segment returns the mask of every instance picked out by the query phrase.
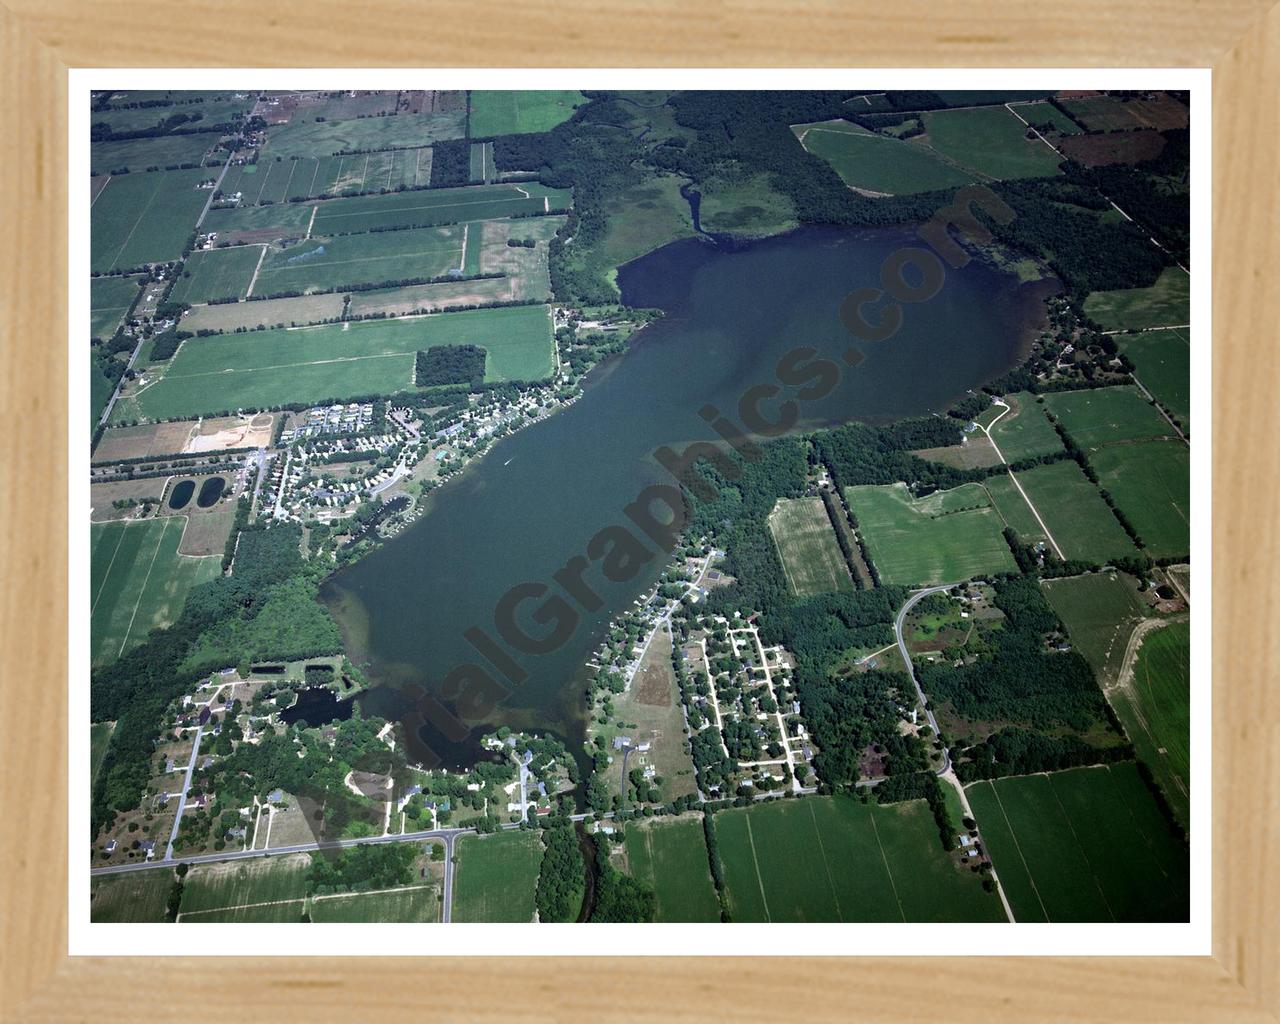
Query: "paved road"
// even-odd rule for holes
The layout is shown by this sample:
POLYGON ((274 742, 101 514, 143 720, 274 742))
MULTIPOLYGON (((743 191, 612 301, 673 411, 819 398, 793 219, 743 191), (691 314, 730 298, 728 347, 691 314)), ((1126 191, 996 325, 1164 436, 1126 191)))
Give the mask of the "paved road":
POLYGON ((452 905, 454 881, 454 847, 457 836, 456 832, 452 832, 444 837, 445 851, 442 912, 441 921, 448 924, 452 917, 452 905))
POLYGON ((186 771, 173 826, 166 850, 165 861, 173 861, 173 846, 178 834, 179 828, 185 809, 186 800, 199 751, 202 736, 203 726, 197 726, 192 752, 186 771))
POLYGON ((125 383, 128 378, 128 373, 132 368, 146 339, 140 337, 126 365, 125 371, 121 376, 99 420, 99 426, 104 426, 109 418, 125 383))
MULTIPOLYGON (((941 735, 936 719, 918 680, 903 634, 903 626, 907 613, 922 599, 932 594, 947 591, 956 584, 946 584, 928 588, 915 592, 904 604, 899 612, 894 624, 895 637, 903 660, 909 672, 920 702, 924 709, 928 721, 937 736, 941 735)), ((951 761, 948 749, 943 747, 943 762, 935 774, 942 776, 951 769, 951 761)))

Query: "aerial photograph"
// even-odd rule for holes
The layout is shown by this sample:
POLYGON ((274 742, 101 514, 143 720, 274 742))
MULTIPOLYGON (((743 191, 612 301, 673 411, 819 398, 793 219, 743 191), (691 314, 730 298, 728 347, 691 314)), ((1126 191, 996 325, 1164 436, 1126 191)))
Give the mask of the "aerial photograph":
POLYGON ((90 923, 658 923, 1175 924, 1191 920, 1191 94, 1164 90, 349 90, 262 90, 247 71, 241 89, 95 90, 89 95, 88 409, 72 408, 72 431, 87 440, 89 563, 70 599, 83 623, 90 721, 74 720, 70 742, 88 753, 86 821, 72 822, 72 862, 87 824, 90 923))

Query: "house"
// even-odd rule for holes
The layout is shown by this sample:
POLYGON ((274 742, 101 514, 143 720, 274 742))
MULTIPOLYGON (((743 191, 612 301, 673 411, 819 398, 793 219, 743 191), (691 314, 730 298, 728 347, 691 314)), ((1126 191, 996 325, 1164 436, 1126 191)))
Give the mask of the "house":
POLYGON ((284 796, 282 789, 275 789, 268 793, 267 798, 267 802, 272 803, 279 803, 283 802, 284 796))
POLYGON ((247 833, 246 827, 237 827, 228 830, 225 834, 227 839, 243 839, 247 833))
POLYGON ((107 842, 104 848, 104 852, 109 855, 115 851, 116 847, 116 840, 112 839, 107 842))
POLYGON ((968 834, 962 834, 958 837, 961 848, 968 848, 974 845, 974 841, 968 834))
POLYGON ((152 858, 154 853, 154 849, 156 841, 148 839, 149 840, 144 840, 139 843, 139 851, 145 854, 145 855, 148 860, 152 858))

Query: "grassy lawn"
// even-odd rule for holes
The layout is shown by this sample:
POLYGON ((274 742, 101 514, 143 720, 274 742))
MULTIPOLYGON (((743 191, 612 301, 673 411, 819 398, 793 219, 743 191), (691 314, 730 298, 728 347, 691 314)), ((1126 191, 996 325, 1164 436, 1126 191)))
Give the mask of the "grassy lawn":
POLYGON ((950 188, 975 180, 971 173, 946 161, 926 145, 916 142, 893 139, 870 132, 850 122, 837 120, 810 125, 792 126, 794 131, 807 151, 827 161, 846 183, 852 187, 889 194, 908 194, 950 188))
POLYGON ((1098 476, 1101 488, 1109 491, 1117 506, 1126 516, 1151 556, 1157 559, 1188 555, 1190 550, 1190 455, 1188 447, 1178 439, 1106 447, 1090 456, 1090 462, 1098 476))
POLYGON ((215 299, 244 298, 263 249, 255 245, 193 252, 186 262, 182 275, 175 284, 170 296, 172 301, 190 304, 205 303, 215 299))
POLYGON ((268 249, 254 286, 254 294, 265 296, 288 292, 306 292, 416 278, 429 279, 463 271, 463 239, 472 229, 459 225, 311 239, 282 249, 268 249))
POLYGON ((476 90, 470 92, 470 136, 478 138, 521 133, 545 132, 568 119, 576 107, 589 101, 577 90, 519 90, 485 91, 476 90))
POLYGON ((108 339, 113 335, 139 295, 139 278, 123 277, 100 277, 91 279, 90 296, 90 325, 91 337, 95 339, 108 339))
POLYGON ((314 898, 310 905, 310 915, 313 922, 320 923, 434 923, 440 920, 441 906, 437 886, 430 885, 423 887, 363 894, 344 894, 314 898))
POLYGON ((351 151, 423 147, 438 141, 460 138, 465 135, 465 114, 461 111, 413 114, 405 113, 388 116, 358 118, 336 121, 316 121, 314 117, 298 114, 288 123, 270 128, 264 154, 269 157, 317 157, 351 151))
POLYGON ((124 923, 161 922, 165 920, 168 899, 174 880, 172 871, 161 868, 101 877, 92 879, 90 909, 91 921, 95 923, 124 923))
POLYGON ((194 557, 177 554, 187 517, 168 516, 147 520, 91 524, 91 647, 94 664, 112 661, 130 647, 139 643, 151 629, 172 623, 180 612, 189 589, 220 574, 220 556, 194 557))
POLYGON ((571 204, 570 190, 549 188, 536 182, 467 186, 333 200, 318 205, 313 228, 314 235, 330 235, 363 232, 381 228, 404 228, 533 215, 551 210, 563 210, 571 204))
POLYGON ((284 903, 281 911, 279 901, 300 901, 305 897, 307 873, 311 860, 309 854, 291 854, 193 865, 185 879, 181 911, 184 921, 214 920, 214 914, 205 912, 221 911, 221 920, 250 920, 256 917, 248 911, 264 912, 272 919, 299 920, 303 905, 284 903), (264 908, 250 905, 270 904, 264 908))
POLYGON ((1190 276, 1175 266, 1164 269, 1155 284, 1150 287, 1091 293, 1085 300, 1083 308, 1086 315, 1095 321, 1105 330, 1123 330, 1186 325, 1190 320, 1189 293, 1190 276))
POLYGON ((1131 578, 1117 573, 1098 573, 1082 576, 1044 581, 1041 585, 1051 606, 1066 626, 1073 646, 1090 664, 1105 692, 1117 681, 1129 638, 1137 624, 1150 614, 1149 608, 1141 599, 1131 578))
POLYGON ((846 565, 821 497, 780 500, 769 517, 769 525, 792 592, 802 597, 837 591, 853 591, 854 583, 846 565))
POLYGON ((115 722, 100 722, 91 725, 90 738, 90 755, 91 781, 95 780, 108 746, 109 740, 115 726, 115 722))
MULTIPOLYGON (((1064 460, 1017 473, 1017 478, 1067 559, 1084 559, 1101 564, 1110 559, 1135 554, 1136 548, 1098 492, 1074 461, 1064 460)), ((1008 505, 1001 505, 1002 513, 1008 507, 1008 515, 1021 515, 1019 505, 1011 499, 1021 496, 1011 490, 1008 505)), ((996 492, 991 492, 994 499, 1000 501, 996 492)))
POLYGON ((1174 835, 1131 761, 1121 764, 981 782, 968 786, 967 794, 1004 889, 1019 922, 1107 922, 1186 921, 1189 913, 1188 853, 1184 844, 1174 835))
POLYGON ((197 168, 193 169, 129 174, 112 178, 92 202, 91 213, 90 265, 93 270, 104 271, 134 267, 142 264, 176 259, 180 256, 210 193, 196 186, 203 180, 217 176, 215 169, 197 168))
POLYGON ((972 483, 914 500, 904 483, 880 486, 854 486, 845 489, 845 495, 882 583, 922 584, 958 581, 982 574, 1015 570, 1015 563, 1002 535, 1003 525, 984 488, 972 483))
POLYGON ((1169 329, 1120 336, 1118 340, 1120 349, 1134 364, 1136 377, 1180 424, 1185 432, 1189 431, 1190 417, 1190 350, 1189 335, 1187 329, 1169 329))
POLYGON ((716 922, 720 920, 720 906, 710 874, 708 856, 701 817, 684 817, 668 821, 655 820, 645 824, 630 824, 627 829, 625 843, 631 875, 640 881, 654 888, 657 902, 654 920, 658 922, 716 922))
POLYGON ((732 921, 881 922, 999 921, 1004 918, 996 896, 984 892, 977 876, 956 864, 942 849, 932 816, 923 800, 879 808, 842 795, 773 802, 716 813, 715 821, 732 921))
POLYGON ((923 114, 929 145, 942 155, 983 176, 1000 180, 1056 175, 1062 158, 1040 140, 1026 138, 1026 127, 1004 105, 977 108, 931 111, 923 114))
POLYGON ((483 836, 463 835, 456 843, 457 861, 452 919, 459 922, 528 922, 533 920, 535 909, 534 896, 541 865, 542 843, 538 833, 514 830, 483 836))
POLYGON ((1135 386, 1124 386, 1052 393, 1045 395, 1045 405, 1081 449, 1090 450, 1112 442, 1173 436, 1172 428, 1160 413, 1135 386))
POLYGON ((235 409, 263 409, 292 402, 314 402, 413 389, 414 353, 436 345, 473 344, 487 349, 486 380, 537 380, 551 376, 554 366, 549 310, 544 306, 517 306, 410 317, 213 336, 187 341, 160 380, 136 397, 143 415, 156 419, 180 418, 235 409))
POLYGON ((1000 415, 1001 409, 994 407, 983 414, 982 422, 989 427, 992 437, 1007 462, 1014 463, 1026 458, 1052 454, 1062 450, 1062 442, 1053 426, 1044 414, 1042 405, 1037 402, 1037 397, 1027 392, 1019 392, 1005 398, 1010 410, 1000 415), (994 418, 995 426, 990 427, 994 418))
POLYGON ((1113 704, 1139 756, 1151 769, 1174 813, 1185 828, 1190 824, 1189 782, 1190 776, 1190 718, 1189 695, 1190 657, 1190 626, 1185 623, 1173 623, 1148 634, 1142 642, 1131 683, 1112 697, 1113 704))

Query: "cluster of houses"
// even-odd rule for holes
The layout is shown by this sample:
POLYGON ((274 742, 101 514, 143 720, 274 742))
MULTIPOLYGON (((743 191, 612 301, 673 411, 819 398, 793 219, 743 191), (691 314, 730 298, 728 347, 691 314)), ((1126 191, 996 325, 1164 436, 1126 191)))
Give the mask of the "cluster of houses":
POLYGON ((372 429, 374 414, 373 402, 347 404, 338 403, 330 406, 313 408, 300 415, 295 421, 295 425, 288 427, 282 432, 280 440, 283 445, 300 439, 328 435, 356 433, 372 429))

